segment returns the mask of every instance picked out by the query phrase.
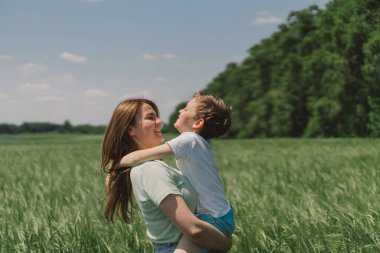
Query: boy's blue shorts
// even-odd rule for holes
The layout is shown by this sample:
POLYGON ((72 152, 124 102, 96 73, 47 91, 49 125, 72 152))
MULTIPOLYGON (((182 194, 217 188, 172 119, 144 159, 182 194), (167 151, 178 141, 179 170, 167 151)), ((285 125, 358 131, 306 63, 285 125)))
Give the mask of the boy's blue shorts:
MULTIPOLYGON (((235 225, 234 216, 234 212, 232 206, 229 212, 225 215, 221 217, 217 218, 214 217, 209 214, 202 214, 196 215, 199 219, 211 224, 224 234, 229 237, 231 237, 234 230, 235 225)), ((208 252, 208 249, 200 247, 200 252, 203 253, 208 252)))

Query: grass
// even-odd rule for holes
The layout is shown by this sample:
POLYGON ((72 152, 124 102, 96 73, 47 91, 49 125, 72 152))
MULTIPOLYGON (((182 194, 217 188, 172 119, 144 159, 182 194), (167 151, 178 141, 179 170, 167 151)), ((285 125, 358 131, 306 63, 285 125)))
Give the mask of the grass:
MULTIPOLYGON (((380 139, 253 139, 249 140, 214 140, 214 148, 228 197, 235 209, 237 226, 233 237, 234 241, 232 252, 380 252, 380 208, 379 193, 380 139)), ((102 214, 102 204, 105 194, 104 175, 98 171, 102 136, 72 135, 19 135, 15 136, 0 136, 0 194, 2 202, 0 206, 0 252, 152 252, 153 248, 145 235, 145 227, 137 210, 134 214, 132 224, 128 225, 117 220, 113 224, 105 221, 102 214)), ((175 164, 169 158, 168 163, 175 164)))

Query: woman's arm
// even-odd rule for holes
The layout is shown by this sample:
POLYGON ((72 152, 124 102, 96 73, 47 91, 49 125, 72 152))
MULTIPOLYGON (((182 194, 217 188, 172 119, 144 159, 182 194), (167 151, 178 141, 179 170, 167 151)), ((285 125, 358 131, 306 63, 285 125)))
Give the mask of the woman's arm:
POLYGON ((150 160, 160 159, 164 157, 164 156, 173 155, 173 153, 169 145, 165 143, 165 144, 160 145, 152 148, 139 150, 130 153, 124 156, 121 160, 118 166, 119 168, 122 167, 133 166, 147 161, 150 160))
POLYGON ((197 244, 207 248, 221 251, 226 252, 231 248, 232 244, 232 240, 214 227, 208 223, 198 219, 190 210, 187 206, 182 196, 180 195, 170 194, 161 202, 159 208, 178 229, 186 236, 192 241, 197 244))

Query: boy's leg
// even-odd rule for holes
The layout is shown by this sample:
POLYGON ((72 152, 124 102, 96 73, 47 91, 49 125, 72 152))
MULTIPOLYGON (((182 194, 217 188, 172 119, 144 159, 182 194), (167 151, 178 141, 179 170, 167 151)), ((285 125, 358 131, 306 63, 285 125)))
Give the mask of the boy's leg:
POLYGON ((199 246, 194 243, 187 238, 186 236, 182 236, 174 252, 175 253, 200 253, 200 251, 199 246))
POLYGON ((216 218, 214 217, 209 214, 199 214, 197 217, 202 220, 209 223, 215 227, 224 234, 229 237, 231 237, 235 226, 234 216, 234 212, 232 206, 231 209, 226 215, 222 216, 224 217, 216 218))
MULTIPOLYGON (((224 234, 229 237, 231 237, 235 226, 234 216, 234 212, 232 206, 231 209, 227 214, 222 217, 218 218, 216 218, 209 214, 200 214, 197 216, 199 219, 209 223, 212 225, 224 234)), ((218 251, 214 251, 206 249, 207 248, 200 247, 200 253, 211 252, 216 252, 218 251)))

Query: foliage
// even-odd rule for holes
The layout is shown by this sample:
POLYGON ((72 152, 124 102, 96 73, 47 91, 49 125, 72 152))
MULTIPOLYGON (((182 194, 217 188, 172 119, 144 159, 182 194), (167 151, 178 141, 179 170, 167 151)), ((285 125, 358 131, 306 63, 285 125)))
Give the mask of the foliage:
POLYGON ((8 124, 4 123, 0 124, 0 134, 9 134, 32 133, 47 133, 51 132, 68 133, 95 134, 102 134, 105 130, 105 126, 94 126, 89 124, 85 124, 74 126, 67 120, 61 125, 45 122, 25 122, 18 126, 14 124, 8 124))
POLYGON ((315 5, 303 10, 290 12, 287 22, 280 25, 277 31, 248 50, 248 56, 240 63, 229 63, 223 72, 219 73, 207 86, 204 91, 218 95, 233 106, 233 125, 227 137, 276 137, 291 136, 295 137, 340 136, 371 136, 372 132, 369 113, 374 113, 368 102, 368 97, 380 98, 380 0, 333 0, 322 10, 315 5))
POLYGON ((369 100, 368 100, 370 107, 371 110, 369 114, 369 122, 368 127, 371 131, 371 135, 375 137, 380 137, 380 98, 374 98, 368 97, 369 100))
MULTIPOLYGON (((236 223, 231 253, 240 252, 282 252, 356 252, 371 253, 380 251, 380 203, 378 199, 380 174, 378 168, 380 156, 380 139, 277 139, 267 139, 217 140, 213 141, 214 152, 220 168, 220 174, 225 186, 227 196, 235 209, 236 223)), ((137 209, 133 213, 132 224, 128 225, 118 220, 113 223, 107 222, 102 214, 102 205, 106 192, 104 186, 105 175, 99 171, 102 135, 45 134, 28 135, 0 135, 0 195, 2 203, 0 207, 0 252, 50 252, 102 253, 107 252, 152 252, 152 246, 145 234, 145 225, 137 209)), ((171 164, 175 164, 173 159, 167 159, 171 164)))

